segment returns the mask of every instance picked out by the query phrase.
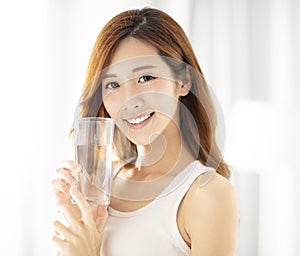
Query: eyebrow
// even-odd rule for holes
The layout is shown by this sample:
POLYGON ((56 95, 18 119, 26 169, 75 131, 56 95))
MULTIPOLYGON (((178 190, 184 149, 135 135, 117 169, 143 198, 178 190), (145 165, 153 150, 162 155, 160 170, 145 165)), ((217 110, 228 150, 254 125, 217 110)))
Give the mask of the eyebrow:
MULTIPOLYGON (((133 74, 134 73, 142 70, 149 69, 157 68, 157 66, 149 65, 144 65, 146 66, 142 66, 132 69, 133 74)), ((103 77, 104 80, 106 78, 117 77, 117 74, 104 74, 103 77)))
POLYGON ((144 66, 138 67, 132 70, 132 72, 137 72, 145 69, 149 69, 156 68, 156 66, 150 65, 146 65, 144 66))
POLYGON ((103 79, 108 78, 117 77, 117 75, 115 74, 104 74, 102 78, 103 79))

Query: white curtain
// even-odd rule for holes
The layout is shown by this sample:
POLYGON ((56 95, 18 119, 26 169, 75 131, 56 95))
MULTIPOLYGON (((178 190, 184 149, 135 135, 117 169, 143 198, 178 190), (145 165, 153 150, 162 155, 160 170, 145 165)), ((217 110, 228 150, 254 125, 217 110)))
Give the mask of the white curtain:
POLYGON ((299 134, 300 122, 300 81, 299 77, 300 65, 300 2, 284 0, 241 0, 209 1, 202 0, 193 2, 191 29, 190 35, 207 78, 217 95, 224 112, 227 131, 225 153, 226 159, 234 168, 233 181, 238 193, 240 212, 240 234, 237 255, 257 255, 261 256, 270 255, 300 255, 300 249, 298 241, 300 236, 298 215, 300 195, 297 183, 300 177, 300 138, 299 134))
POLYGON ((225 153, 226 159, 234 168, 233 181, 238 193, 240 213, 240 234, 237 255, 300 255, 299 240, 299 204, 300 194, 296 184, 300 177, 299 145, 300 111, 299 101, 300 97, 299 74, 300 58, 300 2, 281 0, 268 1, 264 0, 256 1, 243 0, 205 1, 194 1, 191 38, 208 79, 215 91, 223 107, 227 130, 225 153))
POLYGON ((74 111, 84 78, 88 59, 96 37, 103 25, 114 15, 125 9, 152 6, 165 10, 181 24, 191 40, 206 78, 216 94, 222 107, 226 124, 226 142, 224 153, 227 160, 235 168, 232 180, 238 193, 240 213, 240 232, 236 256, 256 256, 299 255, 300 222, 297 217, 300 213, 298 184, 300 180, 299 148, 300 112, 299 104, 300 92, 300 47, 300 2, 296 0, 202 0, 177 1, 171 4, 166 1, 126 1, 105 2, 93 0, 86 1, 32 0, 26 1, 16 0, 11 3, 1 2, 0 7, 1 45, 0 108, 2 120, 1 127, 1 213, 0 217, 1 231, 0 255, 51 255, 53 246, 51 242, 52 229, 51 224, 55 216, 55 207, 50 182, 61 159, 72 157, 69 150, 67 134, 72 122, 74 111))
POLYGON ((265 1, 245 0, 203 1, 194 1, 191 37, 193 44, 196 48, 200 63, 204 64, 204 71, 209 82, 218 96, 223 108, 227 130, 225 153, 226 159, 234 168, 233 181, 238 193, 240 212, 240 232, 237 255, 257 255, 261 256, 270 255, 300 255, 300 250, 298 241, 300 236, 298 215, 300 195, 297 183, 300 177, 300 163, 299 159, 300 147, 300 138, 299 134, 300 122, 300 88, 299 84, 300 58, 300 2, 283 0, 265 1))

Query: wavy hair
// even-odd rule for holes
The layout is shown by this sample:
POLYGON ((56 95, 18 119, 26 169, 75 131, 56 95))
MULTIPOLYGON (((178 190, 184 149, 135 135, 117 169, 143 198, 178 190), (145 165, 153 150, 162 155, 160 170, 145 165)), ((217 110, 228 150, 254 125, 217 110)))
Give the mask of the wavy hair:
MULTIPOLYGON (((230 174, 230 168, 223 158, 222 153, 217 144, 215 135, 217 124, 217 118, 216 109, 207 85, 203 77, 203 74, 191 45, 185 33, 178 23, 166 13, 160 10, 151 8, 138 9, 125 11, 112 18, 104 27, 99 34, 94 45, 88 65, 85 82, 83 87, 80 104, 81 111, 80 116, 95 116, 110 117, 103 104, 100 73, 108 66, 118 44, 126 37, 132 37, 146 42, 156 48, 161 56, 187 64, 178 68, 178 65, 168 64, 175 73, 189 74, 190 92, 185 96, 179 99, 185 107, 180 107, 180 127, 184 141, 190 148, 196 159, 206 166, 213 167, 220 174, 229 180, 230 174), (186 115, 185 111, 189 111, 190 115, 186 115), (192 120, 188 116, 192 116, 192 120)), ((133 163, 137 156, 136 146, 127 139, 124 140, 121 133, 116 129, 115 138, 117 142, 118 153, 120 158, 133 163)))

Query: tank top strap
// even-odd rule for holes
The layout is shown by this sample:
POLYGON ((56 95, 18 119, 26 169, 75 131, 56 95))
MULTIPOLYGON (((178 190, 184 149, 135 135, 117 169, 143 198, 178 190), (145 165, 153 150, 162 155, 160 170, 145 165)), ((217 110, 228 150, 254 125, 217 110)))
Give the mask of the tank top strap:
POLYGON ((185 255, 190 255, 190 248, 183 239, 178 228, 177 221, 177 215, 180 204, 194 181, 201 175, 208 172, 216 173, 213 168, 202 165, 199 161, 195 161, 191 166, 183 171, 178 179, 181 178, 183 179, 177 183, 177 188, 166 198, 164 203, 169 207, 167 218, 165 219, 168 223, 169 230, 173 240, 175 243, 181 250, 185 255))
POLYGON ((185 168, 182 172, 178 174, 165 190, 160 197, 170 193, 175 192, 178 199, 180 199, 178 197, 184 196, 196 178, 205 173, 210 172, 215 172, 215 170, 211 167, 204 166, 200 161, 196 160, 195 160, 185 168))

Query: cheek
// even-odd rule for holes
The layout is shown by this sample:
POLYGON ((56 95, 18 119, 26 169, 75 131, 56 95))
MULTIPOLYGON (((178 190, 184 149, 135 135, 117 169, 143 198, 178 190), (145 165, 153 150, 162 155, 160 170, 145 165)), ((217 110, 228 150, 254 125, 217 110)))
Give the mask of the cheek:
POLYGON ((112 118, 115 118, 121 107, 121 105, 120 100, 119 100, 115 97, 113 95, 109 95, 105 97, 103 101, 104 101, 104 104, 105 108, 109 114, 112 118))
POLYGON ((179 87, 178 84, 174 81, 162 80, 162 82, 156 84, 154 88, 153 86, 153 92, 155 92, 163 95, 168 98, 172 98, 174 100, 178 100, 179 96, 178 89, 179 91, 179 87))
POLYGON ((162 95, 161 97, 157 96, 156 98, 156 102, 155 107, 158 113, 163 116, 167 120, 174 119, 176 114, 178 105, 178 101, 175 99, 169 96, 162 95))
POLYGON ((150 99, 153 103, 157 111, 161 112, 163 114, 167 117, 172 118, 174 114, 176 111, 178 103, 178 96, 176 92, 176 85, 172 84, 165 84, 158 89, 155 93, 150 94, 151 99, 150 99))

